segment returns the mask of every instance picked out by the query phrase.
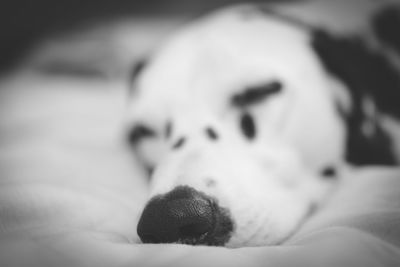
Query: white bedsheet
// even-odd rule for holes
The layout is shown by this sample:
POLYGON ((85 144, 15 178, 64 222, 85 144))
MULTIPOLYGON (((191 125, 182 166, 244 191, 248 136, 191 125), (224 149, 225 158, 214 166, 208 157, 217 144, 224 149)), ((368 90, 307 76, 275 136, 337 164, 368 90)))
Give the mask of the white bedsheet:
POLYGON ((132 241, 138 240, 135 234, 135 224, 139 205, 145 194, 145 180, 129 150, 124 138, 124 116, 127 90, 125 84, 95 79, 52 78, 37 74, 21 73, 5 80, 0 86, 0 234, 10 234, 23 231, 28 233, 46 231, 49 226, 74 231, 90 230, 102 232, 132 241))

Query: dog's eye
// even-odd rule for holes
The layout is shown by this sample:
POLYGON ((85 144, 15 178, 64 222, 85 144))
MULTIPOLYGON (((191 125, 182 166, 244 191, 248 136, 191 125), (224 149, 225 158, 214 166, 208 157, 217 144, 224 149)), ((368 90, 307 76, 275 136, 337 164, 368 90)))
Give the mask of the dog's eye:
POLYGON ((245 136, 247 138, 250 140, 254 139, 256 135, 256 129, 255 122, 252 116, 248 113, 245 113, 241 115, 240 120, 240 125, 242 132, 245 136))
POLYGON ((277 94, 283 90, 283 84, 279 81, 274 81, 268 83, 248 88, 243 92, 234 95, 231 100, 232 104, 236 107, 242 108, 251 105, 256 104, 264 100, 273 95, 277 94))
POLYGON ((143 138, 147 138, 154 137, 156 136, 156 132, 154 130, 147 126, 142 124, 136 124, 128 133, 128 140, 131 145, 135 145, 140 142, 143 138))

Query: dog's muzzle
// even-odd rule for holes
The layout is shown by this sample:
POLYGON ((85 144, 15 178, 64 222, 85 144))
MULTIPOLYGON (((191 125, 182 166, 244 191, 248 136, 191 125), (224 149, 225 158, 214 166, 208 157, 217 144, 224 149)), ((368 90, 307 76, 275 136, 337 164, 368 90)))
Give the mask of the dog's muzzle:
POLYGON ((233 230, 233 224, 226 210, 218 206, 215 200, 205 194, 187 186, 178 186, 173 190, 165 194, 156 196, 151 199, 145 207, 138 224, 137 232, 143 243, 178 243, 196 245, 207 245, 222 246, 228 241, 233 230))

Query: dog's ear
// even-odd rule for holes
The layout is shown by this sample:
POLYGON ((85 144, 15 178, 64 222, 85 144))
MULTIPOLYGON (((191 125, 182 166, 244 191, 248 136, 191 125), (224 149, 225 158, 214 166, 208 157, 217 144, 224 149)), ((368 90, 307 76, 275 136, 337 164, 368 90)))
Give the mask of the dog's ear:
POLYGON ((359 97, 368 94, 374 99, 379 110, 396 118, 400 118, 400 111, 398 107, 400 96, 400 74, 391 61, 382 53, 368 48, 365 44, 362 39, 356 36, 336 37, 324 31, 316 30, 313 35, 312 46, 329 72, 344 82, 348 87, 353 96, 359 97))
POLYGON ((381 10, 373 17, 372 22, 372 27, 375 34, 379 39, 383 43, 390 47, 394 50, 400 55, 400 36, 399 32, 400 24, 400 6, 396 6, 392 5, 385 8, 381 10))
POLYGON ((346 156, 348 161, 354 164, 361 165, 368 164, 393 165, 396 161, 392 149, 391 139, 380 125, 379 114, 381 112, 388 114, 396 118, 400 118, 400 112, 398 109, 398 102, 400 98, 400 81, 399 74, 392 64, 383 54, 373 51, 367 47, 360 37, 352 36, 334 36, 322 30, 315 30, 313 33, 312 46, 318 56, 328 72, 335 77, 342 81, 347 87, 352 99, 352 109, 348 114, 344 114, 347 123, 348 133, 347 147, 348 151, 346 156))

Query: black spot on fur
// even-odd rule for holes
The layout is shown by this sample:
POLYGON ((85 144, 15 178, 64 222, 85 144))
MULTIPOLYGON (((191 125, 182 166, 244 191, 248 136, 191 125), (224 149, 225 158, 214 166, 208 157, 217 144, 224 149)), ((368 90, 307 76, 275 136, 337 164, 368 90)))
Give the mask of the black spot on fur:
POLYGON ((231 101, 234 106, 242 108, 251 105, 259 103, 268 98, 269 96, 274 95, 280 92, 282 92, 281 91, 283 87, 281 82, 277 81, 273 81, 268 83, 257 86, 254 86, 247 89, 243 92, 237 94, 233 96, 231 101))
POLYGON ((206 129, 206 133, 208 137, 212 140, 218 140, 219 136, 216 131, 212 128, 211 127, 207 127, 206 129))
POLYGON ((175 144, 174 144, 172 148, 174 149, 178 149, 182 147, 185 143, 186 142, 186 138, 184 137, 180 137, 182 138, 179 138, 175 144))
POLYGON ((171 136, 172 132, 172 128, 173 126, 171 122, 169 122, 171 121, 167 122, 165 130, 165 136, 167 139, 171 136))
POLYGON ((147 126, 143 124, 136 124, 128 133, 128 137, 127 135, 128 141, 131 145, 135 145, 139 143, 143 138, 149 138, 154 137, 156 136, 156 132, 154 130, 147 126))
POLYGON ((151 178, 153 173, 154 173, 154 167, 152 166, 146 166, 145 168, 147 175, 148 179, 149 179, 151 178))
POLYGON ((240 126, 243 133, 247 138, 251 140, 255 138, 256 134, 256 128, 255 123, 253 117, 247 112, 243 114, 242 115, 240 119, 240 126))
POLYGON ((373 118, 374 126, 375 130, 373 135, 367 137, 362 130, 366 120, 371 119, 366 117, 363 107, 363 102, 366 97, 373 99, 377 107, 380 111, 400 119, 400 113, 398 108, 400 96, 400 81, 399 74, 389 61, 381 54, 366 47, 360 38, 356 37, 335 37, 323 31, 315 31, 313 35, 312 46, 329 72, 333 75, 342 80, 347 86, 351 95, 353 103, 352 111, 346 115, 346 119, 348 132, 347 149, 347 160, 352 163, 359 165, 370 164, 391 165, 395 164, 395 157, 392 150, 392 141, 379 124, 379 120, 373 118))
POLYGON ((386 44, 391 47, 400 54, 400 31, 399 33, 400 25, 400 7, 390 6, 377 13, 372 22, 373 29, 376 35, 380 40, 382 42, 386 44))
POLYGON ((147 64, 147 59, 142 59, 138 61, 137 61, 135 65, 133 66, 130 74, 130 78, 132 81, 140 74, 147 64))
POLYGON ((333 167, 329 166, 322 170, 321 174, 323 174, 321 175, 328 178, 332 178, 336 177, 336 169, 333 167))

